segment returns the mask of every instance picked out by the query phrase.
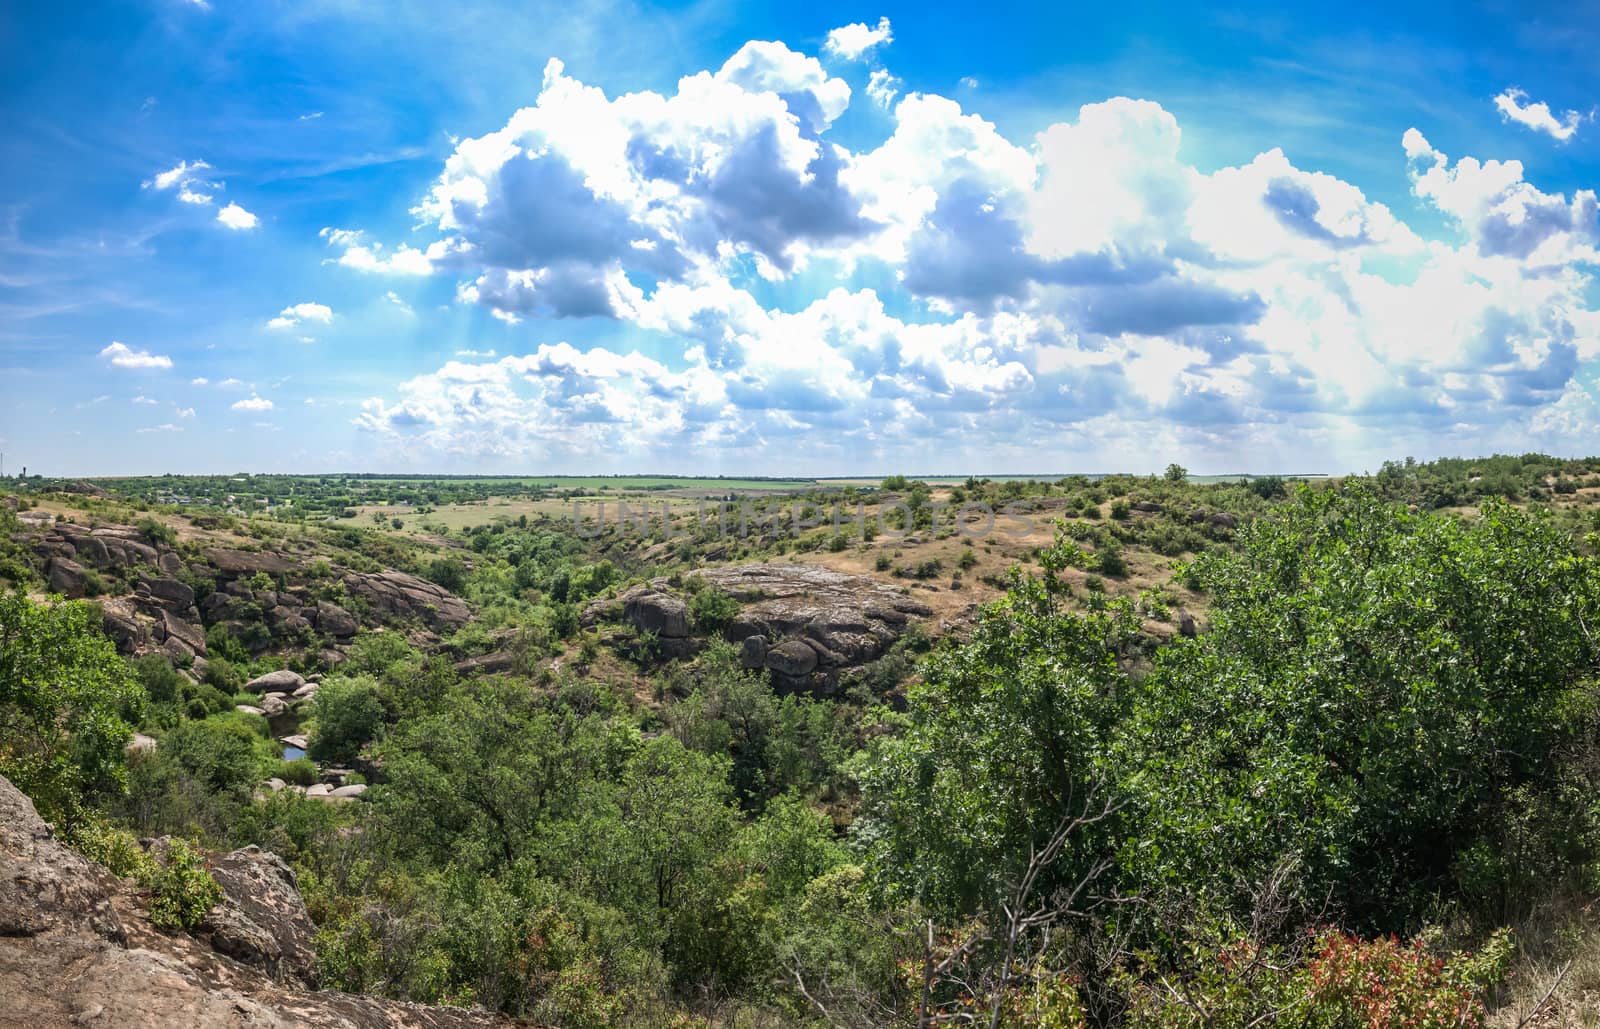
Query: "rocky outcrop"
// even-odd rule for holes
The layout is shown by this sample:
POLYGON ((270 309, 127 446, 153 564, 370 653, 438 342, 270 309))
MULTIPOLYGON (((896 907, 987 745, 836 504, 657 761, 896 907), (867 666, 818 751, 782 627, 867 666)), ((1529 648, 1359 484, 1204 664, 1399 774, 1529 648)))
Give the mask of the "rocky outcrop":
POLYGON ((227 896, 197 934, 167 934, 152 928, 131 892, 104 870, 57 841, 29 802, 11 783, 0 777, 0 1026, 54 1029, 76 1026, 135 1029, 182 1026, 198 1029, 254 1029, 404 1027, 419 1029, 469 1029, 515 1026, 516 1022, 478 1009, 430 1007, 306 987, 302 972, 311 968, 310 923, 282 861, 250 847, 216 860, 213 871, 227 896))
MULTIPOLYGON (((30 800, 5 779, 0 777, 0 939, 33 937, 49 933, 85 931, 106 940, 121 941, 125 932, 109 898, 116 882, 106 871, 63 845, 37 814, 30 800)), ((0 985, 0 998, 8 994, 0 985)))
POLYGON ((353 595, 364 598, 373 610, 401 619, 415 619, 434 629, 453 629, 465 624, 470 619, 470 611, 464 601, 434 583, 400 571, 387 570, 379 573, 349 572, 342 578, 346 589, 353 595))
MULTIPOLYGON (((771 641, 796 640, 815 651, 817 665, 805 675, 820 672, 830 686, 839 670, 860 666, 880 657, 902 633, 911 619, 931 616, 930 608, 904 595, 899 588, 868 577, 851 575, 816 565, 764 563, 706 569, 693 574, 745 604, 725 633, 731 641, 748 641, 753 636, 771 641)), ((792 678, 801 673, 786 671, 806 663, 792 647, 775 657, 785 645, 771 648, 764 657, 765 665, 784 678, 792 678)), ((744 643, 748 653, 753 653, 753 644, 744 643)))
MULTIPOLYGON (((842 674, 876 660, 901 636, 912 619, 932 616, 932 609, 907 597, 901 587, 815 565, 760 563, 703 569, 690 574, 707 586, 723 590, 741 604, 740 611, 724 629, 725 638, 741 646, 740 659, 744 668, 767 668, 781 687, 827 692, 836 687, 842 674)), ((592 602, 582 613, 585 626, 615 620, 657 635, 662 654, 671 658, 693 652, 687 606, 664 577, 631 587, 616 598, 592 602)))

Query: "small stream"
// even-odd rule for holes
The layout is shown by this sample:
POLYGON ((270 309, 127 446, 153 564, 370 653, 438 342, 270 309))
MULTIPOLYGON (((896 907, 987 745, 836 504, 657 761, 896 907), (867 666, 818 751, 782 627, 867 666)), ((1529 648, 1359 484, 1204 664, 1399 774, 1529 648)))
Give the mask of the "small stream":
POLYGON ((297 714, 292 710, 268 719, 270 731, 275 742, 281 747, 283 760, 294 760, 306 756, 306 752, 301 748, 280 742, 284 736, 298 735, 300 731, 300 720, 297 714))

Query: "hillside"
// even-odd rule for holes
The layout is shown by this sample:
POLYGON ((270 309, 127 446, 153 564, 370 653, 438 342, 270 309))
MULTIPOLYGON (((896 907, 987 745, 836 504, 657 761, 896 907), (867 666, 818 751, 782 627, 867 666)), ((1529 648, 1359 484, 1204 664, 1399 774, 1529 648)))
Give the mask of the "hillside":
MULTIPOLYGON (((1386 467, 1348 480, 1191 482, 1181 476, 840 483, 580 483, 560 497, 545 480, 270 479, 27 481, 4 497, 0 572, 22 589, 7 599, 3 772, 68 842, 115 874, 61 859, 117 913, 120 930, 67 914, 13 946, 0 975, 35 984, 59 954, 101 955, 37 1022, 125 1010, 105 999, 163 975, 220 1025, 235 994, 267 1020, 444 1023, 462 1005, 555 1025, 876 1025, 1004 1011, 1006 1024, 1243 1025, 1275 1006, 1356 1018, 1317 985, 1334 973, 1306 935, 1382 979, 1393 1003, 1444 1004, 1468 1020, 1519 1019, 1568 963, 1537 1017, 1586 1011, 1600 980, 1584 915, 1596 852, 1592 733, 1600 587, 1587 534, 1600 528, 1600 463, 1531 457, 1386 467), (232 952, 204 889, 254 847, 295 886, 297 980, 232 952), (1229 948, 1249 948, 1279 978, 1233 982, 1229 948), (310 984, 388 1000, 369 1001, 292 993, 310 984), (1185 1016, 1226 996, 1238 1015, 1185 1016)), ((7 811, 9 839, 44 840, 20 798, 7 811)))

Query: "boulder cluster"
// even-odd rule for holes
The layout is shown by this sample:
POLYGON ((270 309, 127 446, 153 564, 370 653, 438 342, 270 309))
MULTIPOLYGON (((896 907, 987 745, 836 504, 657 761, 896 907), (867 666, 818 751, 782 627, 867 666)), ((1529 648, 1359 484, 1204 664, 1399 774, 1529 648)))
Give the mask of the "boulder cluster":
MULTIPOLYGON (((363 621, 347 607, 327 598, 330 585, 373 624, 413 626, 423 632, 450 631, 467 623, 471 613, 464 601, 431 582, 395 569, 376 572, 332 569, 334 580, 313 578, 297 557, 268 550, 178 548, 130 526, 86 527, 68 521, 37 522, 23 537, 44 560, 48 588, 73 599, 99 595, 106 631, 125 655, 163 652, 176 666, 202 668, 207 655, 206 630, 220 624, 256 654, 282 645, 302 645, 315 635, 335 648, 356 634, 363 621)), ((337 650, 323 655, 336 664, 337 650)))
POLYGON ((704 569, 690 574, 688 587, 675 587, 663 578, 635 585, 614 598, 595 602, 584 610, 584 624, 614 621, 654 635, 664 657, 685 657, 694 652, 704 637, 693 623, 689 605, 679 591, 710 588, 724 591, 739 604, 739 611, 719 632, 725 639, 740 645, 741 660, 746 668, 768 670, 779 689, 827 694, 837 689, 843 675, 882 657, 914 619, 930 617, 933 610, 907 596, 901 587, 811 564, 755 563, 704 569))

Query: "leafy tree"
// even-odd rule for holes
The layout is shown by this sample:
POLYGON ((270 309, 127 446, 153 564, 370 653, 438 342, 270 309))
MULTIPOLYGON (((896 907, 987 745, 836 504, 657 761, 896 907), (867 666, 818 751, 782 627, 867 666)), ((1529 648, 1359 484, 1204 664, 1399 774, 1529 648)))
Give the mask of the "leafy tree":
POLYGON ((467 568, 460 558, 453 556, 444 556, 434 560, 429 564, 426 575, 428 579, 452 593, 460 594, 465 591, 467 583, 467 568))
POLYGON ((548 703, 521 684, 491 679, 466 682, 451 692, 436 712, 397 723, 378 747, 386 782, 372 791, 376 827, 397 852, 442 866, 453 862, 482 871, 504 868, 538 852, 538 827, 567 813, 580 796, 586 783, 616 767, 630 742, 628 737, 607 731, 598 716, 580 717, 569 711, 551 710, 548 703))
POLYGON ((68 829, 83 816, 84 806, 100 795, 120 793, 125 788, 124 749, 145 702, 144 692, 100 630, 98 608, 88 603, 33 604, 20 593, 0 594, 0 772, 33 800, 43 818, 68 829))
POLYGON ((157 754, 160 761, 180 769, 214 794, 245 793, 265 778, 277 759, 277 751, 266 733, 265 724, 257 717, 230 713, 201 720, 182 722, 162 739, 157 754))
MULTIPOLYGON (((1210 553, 1189 569, 1188 580, 1213 598, 1211 631, 1163 651, 1139 693, 1123 747, 1139 754, 1129 787, 1145 811, 1136 866, 1147 884, 1167 883, 1225 896, 1291 854, 1304 862, 1310 891, 1328 891, 1364 924, 1394 929, 1440 891, 1452 891, 1459 863, 1520 790, 1551 790, 1564 746, 1588 723, 1598 654, 1586 628, 1600 619, 1600 578, 1592 561, 1572 555, 1569 541, 1547 520, 1495 502, 1474 518, 1412 516, 1359 487, 1299 495, 1277 519, 1250 527, 1241 554, 1210 553)), ((1585 848, 1582 836, 1559 846, 1585 848)))
POLYGON ((1164 477, 1166 481, 1174 483, 1181 483, 1187 480, 1188 473, 1187 469, 1182 465, 1175 463, 1170 463, 1165 470, 1164 477))
POLYGON ((312 759, 325 762, 348 762, 353 760, 363 746, 379 737, 383 728, 385 712, 378 683, 371 676, 332 677, 318 689, 311 703, 311 715, 314 725, 308 749, 312 759))
MULTIPOLYGON (((883 744, 874 763, 863 773, 863 817, 856 829, 869 854, 877 888, 893 899, 918 900, 951 915, 997 907, 1035 848, 1041 850, 1062 818, 1075 815, 1109 776, 1104 766, 1110 738, 1125 706, 1125 682, 1116 660, 1137 630, 1137 619, 1126 603, 1110 602, 1089 615, 1070 613, 1060 571, 1082 556, 1068 543, 1042 553, 1043 576, 1016 579, 1009 594, 986 611, 969 644, 932 654, 923 667, 923 682, 909 689, 910 721, 904 734, 883 744)), ((1072 877, 1096 860, 1086 839, 1054 874, 1072 877)))

